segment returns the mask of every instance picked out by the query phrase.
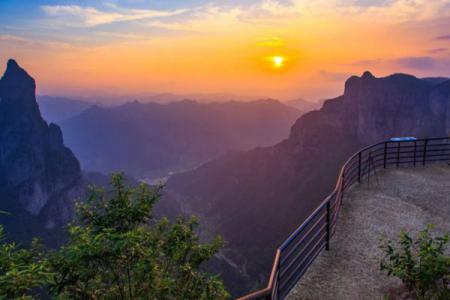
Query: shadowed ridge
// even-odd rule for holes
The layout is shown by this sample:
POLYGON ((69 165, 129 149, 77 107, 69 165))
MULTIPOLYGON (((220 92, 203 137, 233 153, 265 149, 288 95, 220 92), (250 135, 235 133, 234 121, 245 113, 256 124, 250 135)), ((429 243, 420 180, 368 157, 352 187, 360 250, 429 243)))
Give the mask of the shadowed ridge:
POLYGON ((4 74, 0 82, 0 210, 10 212, 9 216, 2 217, 2 221, 10 235, 20 241, 25 242, 32 236, 42 235, 47 229, 58 228, 68 220, 71 214, 74 189, 79 189, 82 175, 78 161, 70 149, 64 146, 62 134, 60 128, 54 124, 48 125, 40 113, 35 94, 36 85, 33 78, 13 60, 9 60, 4 74))

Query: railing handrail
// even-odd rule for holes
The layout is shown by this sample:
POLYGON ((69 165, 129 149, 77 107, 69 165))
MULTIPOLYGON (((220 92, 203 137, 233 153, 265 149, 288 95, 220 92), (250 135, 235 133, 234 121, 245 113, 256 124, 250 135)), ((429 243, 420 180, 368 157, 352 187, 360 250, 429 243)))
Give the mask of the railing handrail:
MULTIPOLYGON (((398 168, 400 164, 409 163, 413 163, 413 167, 418 163, 425 165, 426 162, 446 161, 450 161, 450 153, 438 154, 433 157, 445 156, 442 158, 427 160, 427 152, 450 151, 450 148, 439 149, 430 150, 430 147, 449 145, 450 137, 437 137, 412 140, 398 141, 393 141, 389 140, 370 145, 361 149, 349 157, 342 166, 339 172, 338 178, 334 189, 302 223, 298 228, 294 230, 284 242, 277 248, 267 287, 263 289, 256 291, 238 299, 239 300, 272 299, 285 298, 279 296, 278 291, 274 288, 279 286, 278 278, 280 273, 280 266, 281 256, 284 250, 290 246, 293 241, 302 233, 304 229, 310 225, 317 215, 326 207, 327 220, 326 249, 328 250, 332 230, 330 222, 335 224, 341 208, 343 193, 355 183, 360 182, 366 175, 370 177, 370 168, 373 163, 372 151, 383 150, 383 168, 395 164, 398 168), (354 178, 350 178, 351 183, 346 186, 346 179, 345 175, 357 169, 358 169, 358 176, 354 178), (401 152, 402 145, 413 143, 414 150, 409 152, 401 152), (411 157, 404 157, 399 154, 413 153, 414 161, 401 161, 401 159, 411 157), (330 209, 332 199, 335 199, 333 218, 330 218, 331 211, 330 209), (447 140, 447 144, 429 144, 430 141, 447 140), (362 157, 369 152, 368 158, 363 162, 362 157), (418 159, 417 152, 422 154, 422 159, 418 159), (397 149, 397 152, 389 152, 388 149, 397 149), (389 144, 394 144, 398 147, 388 147, 389 144), (396 154, 396 157, 388 157, 389 154, 396 154), (374 149, 382 145, 385 147, 375 150, 374 149), (397 159, 393 162, 388 162, 389 159, 397 159), (364 174, 366 166, 368 169, 368 173, 364 174), (424 143, 418 147, 417 143, 424 143), (419 149, 423 145, 423 150, 419 149), (356 163, 353 162, 357 159, 356 163)), ((298 277, 297 282, 308 268, 309 264, 298 277)), ((382 166, 372 165, 372 171, 382 166)), ((316 252, 310 263, 314 260, 318 253, 316 252)), ((309 238, 305 234, 302 239, 309 238)))

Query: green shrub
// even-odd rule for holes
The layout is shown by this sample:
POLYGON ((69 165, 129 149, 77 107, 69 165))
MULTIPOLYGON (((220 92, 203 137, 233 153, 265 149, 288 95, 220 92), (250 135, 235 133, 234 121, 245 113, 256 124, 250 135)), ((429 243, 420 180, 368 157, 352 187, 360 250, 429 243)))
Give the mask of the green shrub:
POLYGON ((0 225, 0 240, 3 242, 0 246, 0 299, 32 299, 34 294, 42 287, 51 281, 53 275, 49 270, 49 264, 43 253, 41 252, 41 248, 37 240, 34 240, 30 249, 25 249, 20 247, 14 242, 9 243, 5 242, 3 226, 0 225))
POLYGON ((18 249, 14 243, 0 245, 0 299, 31 299, 44 288, 55 299, 221 299, 229 297, 220 279, 200 270, 202 264, 213 257, 221 247, 223 243, 219 237, 208 243, 202 243, 197 234, 198 221, 194 218, 187 219, 179 218, 172 223, 166 219, 156 220, 152 214, 153 206, 160 197, 160 188, 151 189, 144 183, 133 189, 125 185, 122 174, 113 174, 111 179, 112 191, 93 188, 87 201, 77 204, 77 221, 68 225, 69 238, 67 243, 60 248, 43 254, 35 244, 31 249, 18 249))
POLYGON ((422 231, 413 239, 407 232, 403 231, 399 234, 398 241, 394 242, 389 240, 383 242, 380 246, 385 255, 380 264, 381 271, 387 272, 388 276, 394 276, 399 278, 411 292, 413 292, 417 299, 450 299, 450 292, 449 288, 450 278, 450 258, 446 252, 446 247, 449 242, 449 238, 448 234, 443 236, 433 237, 430 232, 433 226, 429 226, 428 228, 422 231))

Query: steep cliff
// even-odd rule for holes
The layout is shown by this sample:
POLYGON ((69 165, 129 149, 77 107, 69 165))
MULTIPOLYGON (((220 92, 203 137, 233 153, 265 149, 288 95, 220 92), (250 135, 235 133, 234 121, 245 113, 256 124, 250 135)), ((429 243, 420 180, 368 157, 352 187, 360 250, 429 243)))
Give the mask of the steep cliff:
POLYGON ((8 232, 13 236, 22 240, 37 234, 41 235, 43 230, 51 230, 65 223, 70 216, 72 207, 71 203, 81 186, 82 176, 79 164, 71 150, 64 146, 61 130, 57 125, 53 124, 48 125, 41 116, 35 95, 36 86, 34 79, 13 60, 9 60, 4 74, 0 81, 0 210, 10 213, 2 218, 2 223, 6 225, 8 232))

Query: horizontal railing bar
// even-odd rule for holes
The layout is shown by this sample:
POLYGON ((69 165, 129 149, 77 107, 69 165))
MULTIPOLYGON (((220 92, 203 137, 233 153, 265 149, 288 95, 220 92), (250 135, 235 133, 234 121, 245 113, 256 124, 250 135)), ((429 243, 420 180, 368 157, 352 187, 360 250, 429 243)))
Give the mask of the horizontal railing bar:
POLYGON ((284 266, 284 263, 286 260, 285 261, 281 260, 280 267, 282 269, 280 272, 280 277, 284 277, 286 273, 290 270, 293 264, 293 263, 297 262, 297 260, 304 252, 304 250, 308 249, 308 248, 315 239, 320 233, 324 232, 326 227, 326 223, 318 229, 316 233, 314 233, 314 234, 301 251, 298 252, 288 264, 287 266, 284 266))
POLYGON ((430 159, 425 161, 428 162, 441 162, 445 161, 446 162, 450 162, 450 158, 445 158, 447 159, 441 158, 443 159, 430 159))
POLYGON ((298 242, 290 249, 286 255, 282 255, 281 259, 280 260, 280 265, 281 265, 288 260, 292 253, 304 242, 305 242, 308 235, 310 233, 324 220, 324 217, 326 217, 326 213, 320 217, 308 230, 305 234, 303 234, 298 242))
MULTIPOLYGON (((308 269, 311 264, 315 259, 321 252, 325 247, 325 234, 318 242, 314 248, 314 250, 316 250, 315 248, 320 245, 320 246, 310 258, 308 261, 304 261, 307 262, 301 271, 294 279, 289 286, 288 284, 287 287, 286 289, 286 285, 283 289, 280 285, 280 290, 282 291, 280 299, 284 299, 285 296, 288 295, 291 290, 308 269)), ((302 264, 304 263, 303 261, 302 264)))
POLYGON ((317 246, 320 245, 321 242, 325 242, 326 233, 321 236, 319 236, 319 237, 314 245, 309 249, 308 254, 302 258, 301 262, 299 262, 293 272, 291 272, 287 278, 286 277, 283 285, 283 281, 280 280, 280 288, 282 291, 284 286, 285 287, 294 274, 301 268, 306 260, 307 258, 308 260, 309 255, 316 250, 317 246))
POLYGON ((324 209, 326 205, 326 201, 325 200, 307 219, 303 222, 285 242, 280 246, 280 250, 282 251, 288 246, 290 242, 294 239, 302 232, 303 228, 307 226, 310 221, 323 209, 324 209))

